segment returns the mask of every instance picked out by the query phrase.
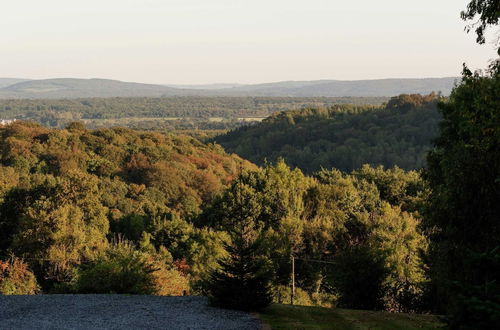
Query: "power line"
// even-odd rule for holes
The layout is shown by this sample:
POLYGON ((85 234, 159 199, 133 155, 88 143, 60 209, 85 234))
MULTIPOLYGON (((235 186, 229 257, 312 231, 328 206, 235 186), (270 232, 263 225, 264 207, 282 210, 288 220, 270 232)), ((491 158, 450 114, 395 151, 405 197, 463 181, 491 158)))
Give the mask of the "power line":
POLYGON ((295 259, 309 262, 313 262, 329 264, 336 264, 336 262, 332 261, 323 260, 315 259, 297 258, 297 256, 295 259))

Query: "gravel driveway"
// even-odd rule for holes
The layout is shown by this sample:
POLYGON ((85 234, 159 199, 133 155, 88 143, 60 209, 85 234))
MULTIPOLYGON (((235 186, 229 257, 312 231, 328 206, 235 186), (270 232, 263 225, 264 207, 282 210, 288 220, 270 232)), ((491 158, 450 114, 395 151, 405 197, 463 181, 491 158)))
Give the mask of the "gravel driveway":
POLYGON ((261 329, 261 322, 251 315, 246 313, 209 307, 205 297, 169 297, 147 296, 105 295, 48 295, 26 296, 0 296, 0 329, 167 329, 236 329, 240 330, 261 329))

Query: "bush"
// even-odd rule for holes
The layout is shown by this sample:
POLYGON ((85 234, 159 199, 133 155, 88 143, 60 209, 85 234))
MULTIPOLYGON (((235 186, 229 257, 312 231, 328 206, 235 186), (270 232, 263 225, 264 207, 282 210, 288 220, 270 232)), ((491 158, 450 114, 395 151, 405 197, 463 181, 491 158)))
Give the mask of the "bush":
MULTIPOLYGON (((289 286, 280 285, 274 288, 274 295, 273 302, 281 304, 290 304, 291 300, 291 287, 289 286)), ((311 299, 311 296, 305 291, 300 288, 296 288, 294 298, 294 305, 309 306, 313 306, 315 305, 311 299)))
POLYGON ((167 269, 165 262, 158 260, 158 256, 142 251, 135 250, 133 246, 127 242, 119 242, 113 246, 95 261, 87 265, 82 266, 78 272, 74 286, 75 291, 81 293, 106 293, 129 294, 174 295, 181 295, 188 290, 188 279, 175 269, 167 269))
POLYGON ((0 261, 0 294, 9 295, 28 295, 37 294, 39 291, 39 287, 33 273, 28 269, 28 265, 18 258, 12 258, 12 261, 0 261))
MULTIPOLYGON (((296 288, 294 298, 294 305, 307 306, 312 306, 331 307, 335 306, 336 296, 328 293, 322 292, 318 292, 310 293, 300 288, 296 288)), ((290 304, 291 298, 291 290, 290 286, 279 285, 274 288, 274 293, 273 302, 281 304, 290 304)))

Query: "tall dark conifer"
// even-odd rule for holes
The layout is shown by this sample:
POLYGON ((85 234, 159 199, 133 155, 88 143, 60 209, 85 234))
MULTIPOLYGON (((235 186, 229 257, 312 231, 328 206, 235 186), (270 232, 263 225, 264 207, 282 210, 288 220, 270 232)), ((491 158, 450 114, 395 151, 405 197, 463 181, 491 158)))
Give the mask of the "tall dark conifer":
POLYGON ((261 233, 260 227, 254 218, 257 213, 251 211, 260 208, 251 188, 238 181, 231 188, 233 195, 233 224, 228 224, 226 229, 231 237, 231 242, 225 245, 228 256, 219 262, 220 268, 212 273, 209 286, 209 292, 213 304, 221 307, 244 310, 259 310, 269 305, 272 301, 271 286, 270 288, 271 279, 269 268, 263 255, 261 233))

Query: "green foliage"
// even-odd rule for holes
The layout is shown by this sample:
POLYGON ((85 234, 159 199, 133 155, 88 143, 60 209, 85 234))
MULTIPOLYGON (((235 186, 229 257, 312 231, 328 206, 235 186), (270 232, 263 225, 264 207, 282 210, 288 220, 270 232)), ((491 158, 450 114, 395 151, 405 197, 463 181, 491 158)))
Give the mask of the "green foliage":
POLYGON ((228 150, 262 166, 267 160, 273 162, 282 157, 289 165, 300 168, 306 173, 310 174, 323 168, 329 169, 334 168, 346 171, 353 170, 365 165, 392 167, 396 165, 406 170, 419 169, 425 165, 425 154, 431 147, 431 141, 437 134, 440 117, 435 105, 441 96, 434 94, 425 96, 417 95, 402 95, 392 98, 385 107, 340 105, 329 108, 312 108, 276 113, 258 124, 240 128, 212 139, 228 150))
MULTIPOLYGON (((5 258, 11 253, 21 256, 28 262, 44 290, 50 291, 54 287, 72 280, 79 265, 93 261, 107 249, 109 239, 118 236, 131 240, 138 248, 146 234, 150 234, 149 241, 157 251, 168 251, 172 259, 212 264, 220 254, 216 237, 194 229, 188 220, 199 212, 203 203, 211 201, 242 169, 255 167, 235 156, 228 156, 219 146, 205 145, 187 136, 141 132, 120 128, 96 130, 88 130, 76 123, 63 130, 49 129, 30 122, 16 122, 0 127, 0 257, 5 258)), ((196 278, 206 271, 205 265, 191 265, 196 278)))
MULTIPOLYGON (((272 302, 271 284, 271 275, 266 260, 262 255, 263 244, 260 232, 260 224, 241 208, 234 211, 232 227, 228 229, 230 237, 230 242, 225 244, 225 249, 229 256, 219 261, 220 267, 212 273, 208 285, 208 291, 213 304, 222 307, 245 310, 260 310, 268 306, 272 302)), ((245 205, 246 201, 243 197, 245 193, 244 187, 238 181, 236 189, 236 202, 241 206, 245 205)))
POLYGON ((427 241, 418 229, 420 222, 407 212, 403 212, 397 207, 390 207, 387 203, 382 206, 382 212, 373 227, 370 239, 371 246, 385 255, 385 265, 389 272, 384 281, 385 292, 384 295, 384 306, 386 310, 402 312, 413 312, 418 311, 424 308, 421 301, 427 279, 425 272, 423 258, 427 251, 427 241))
POLYGON ((432 192, 425 218, 425 225, 431 239, 431 277, 435 291, 433 299, 439 310, 451 314, 450 323, 452 327, 472 328, 476 327, 493 328, 497 325, 500 318, 500 287, 498 283, 500 276, 499 258, 500 242, 500 225, 498 218, 500 210, 500 118, 500 70, 497 62, 486 75, 473 74, 465 68, 462 83, 453 90, 449 101, 439 105, 443 115, 443 121, 440 128, 440 135, 435 142, 435 148, 428 155, 428 170, 426 174, 432 192))
MULTIPOLYGON (((294 305, 307 306, 311 306, 334 307, 338 298, 335 295, 322 292, 320 293, 310 293, 300 288, 295 288, 294 301, 293 299, 294 305)), ((290 286, 279 285, 274 288, 274 295, 273 303, 284 304, 290 304, 291 300, 291 291, 290 286)))
POLYGON ((125 241, 121 241, 114 244, 94 261, 89 264, 82 265, 77 273, 75 281, 73 285, 73 291, 80 293, 102 293, 135 294, 174 295, 182 295, 184 291, 188 290, 188 280, 175 269, 167 269, 165 262, 160 255, 156 255, 153 249, 153 253, 144 251, 136 250, 133 245, 125 241))
POLYGON ((33 268, 37 271, 42 267, 44 275, 43 280, 58 281, 69 280, 72 276, 73 266, 84 260, 90 260, 99 251, 103 250, 107 244, 105 237, 108 230, 108 222, 106 216, 106 210, 100 203, 98 197, 97 180, 90 176, 77 172, 73 172, 64 177, 56 178, 47 178, 41 183, 27 189, 14 189, 6 196, 2 209, 3 221, 7 242, 10 242, 10 249, 15 253, 29 259, 44 261, 33 268))
POLYGON ((220 262, 220 269, 214 272, 210 278, 209 293, 213 304, 221 307, 251 311, 260 310, 266 307, 271 303, 272 299, 271 289, 270 285, 271 277, 267 272, 266 265, 256 254, 256 249, 252 247, 241 248, 236 245, 226 247, 229 257, 220 262))
MULTIPOLYGON (((338 170, 322 170, 309 177, 298 168, 293 169, 282 160, 259 168, 235 156, 228 156, 219 145, 206 145, 190 137, 137 131, 121 128, 90 130, 76 123, 63 130, 48 129, 33 123, 18 122, 0 127, 0 183, 5 183, 0 188, 0 254, 4 258, 13 252, 25 258, 45 292, 118 292, 181 295, 190 286, 194 293, 212 292, 215 303, 242 309, 257 309, 271 302, 271 292, 277 292, 290 285, 291 254, 295 257, 295 278, 301 303, 331 305, 339 292, 344 297, 359 286, 360 279, 372 294, 368 298, 353 292, 352 300, 342 302, 352 306, 404 311, 417 311, 426 278, 422 272, 422 255, 428 246, 420 231, 420 210, 428 189, 416 171, 407 172, 399 168, 364 167, 349 174, 338 170), (352 262, 357 261, 363 266, 377 270, 374 274, 364 270, 356 277, 352 262), (118 239, 129 243, 108 243, 118 239)), ((306 117, 283 115, 287 125, 302 125, 309 115, 317 119, 338 115, 326 110, 304 110, 306 117)), ((401 97, 392 101, 391 110, 408 114, 427 102, 425 98, 414 98, 415 105, 402 109, 413 97, 401 97)), ((379 111, 351 107, 342 117, 379 111)))
POLYGON ((20 259, 14 257, 7 261, 0 261, 0 294, 5 295, 31 295, 39 293, 39 287, 33 273, 28 269, 28 265, 20 259))
POLYGON ((385 170, 382 166, 374 168, 364 165, 359 169, 352 172, 357 178, 365 180, 376 185, 382 199, 395 206, 400 206, 403 210, 412 212, 421 211, 423 205, 422 201, 425 200, 428 190, 426 186, 426 182, 422 179, 417 171, 405 171, 397 167, 385 170))
MULTIPOLYGON (((276 289, 290 284, 290 254, 296 257, 296 283, 313 301, 320 302, 316 297, 333 295, 338 291, 336 278, 332 274, 338 270, 331 264, 318 264, 308 259, 333 261, 345 254, 352 253, 355 257, 369 259, 381 266, 378 282, 371 283, 380 294, 370 306, 401 311, 418 310, 423 283, 427 280, 423 272, 421 254, 426 253, 426 242, 419 230, 419 214, 414 211, 401 211, 401 206, 421 204, 425 189, 417 172, 405 172, 397 168, 386 170, 367 167, 350 175, 336 170, 319 172, 312 178, 305 177, 299 169, 291 170, 282 160, 274 165, 268 165, 262 171, 242 173, 226 191, 204 210, 197 220, 197 225, 215 228, 231 233, 236 223, 251 221, 260 229, 262 242, 262 257, 266 258, 274 274, 273 285, 276 289), (376 184, 369 181, 377 182, 382 187, 398 187, 394 191, 387 189, 388 193, 380 194, 376 184)), ((348 285, 356 286, 357 277, 352 275, 344 278, 354 281, 348 285)), ((366 271, 369 275, 372 264, 368 263, 366 271)), ((349 283, 342 283, 345 288, 349 283)))

